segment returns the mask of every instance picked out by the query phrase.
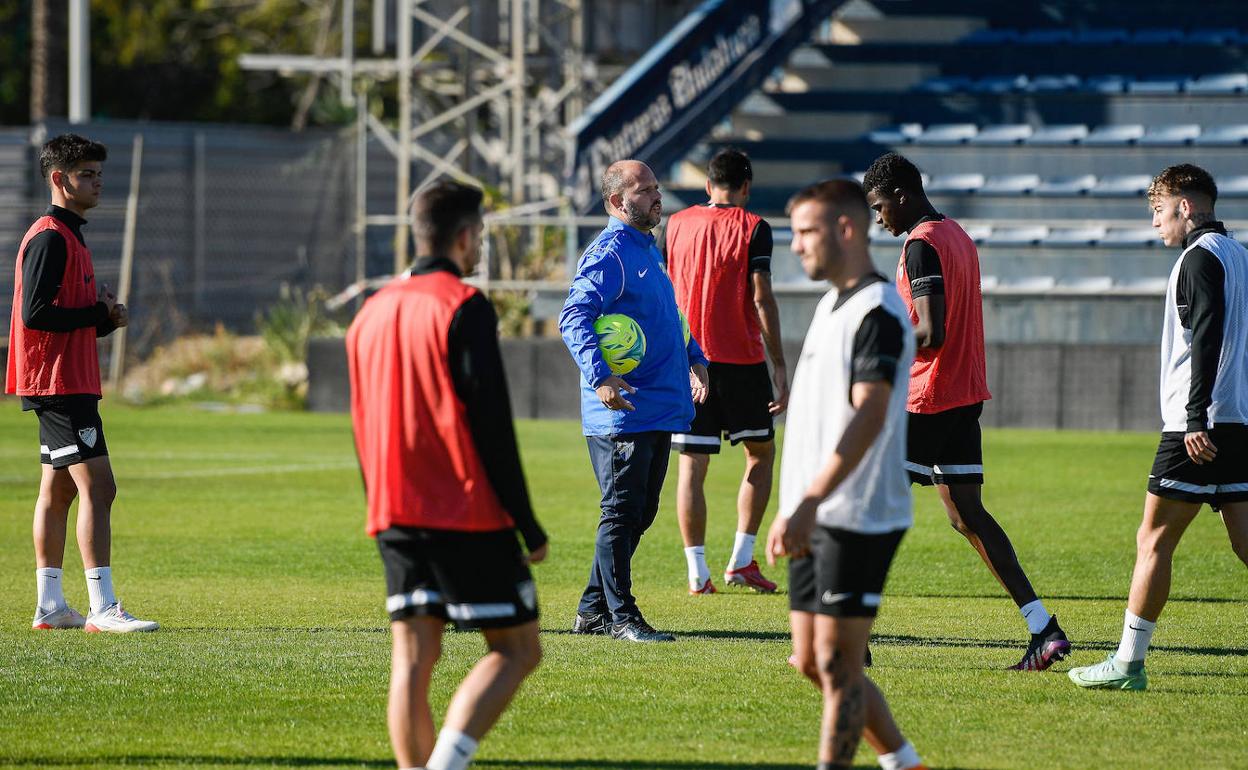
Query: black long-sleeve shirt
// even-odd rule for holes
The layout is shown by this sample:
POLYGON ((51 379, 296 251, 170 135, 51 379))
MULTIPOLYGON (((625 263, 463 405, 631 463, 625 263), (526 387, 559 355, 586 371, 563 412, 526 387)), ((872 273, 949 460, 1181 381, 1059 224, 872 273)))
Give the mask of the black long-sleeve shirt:
MULTIPOLYGON (((1176 309, 1181 325, 1191 332, 1191 377, 1187 411, 1187 431, 1206 431, 1208 410, 1212 403, 1212 396, 1223 344, 1225 313, 1225 270, 1216 255, 1202 247, 1194 247, 1184 256, 1177 280, 1175 296, 1176 309)), ((1185 249, 1201 236, 1211 232, 1226 235, 1224 224, 1215 221, 1194 230, 1184 238, 1183 245, 1185 249)))
MULTIPOLYGON (((456 393, 465 406, 470 433, 491 485, 502 506, 511 515, 528 549, 535 550, 546 542, 547 536, 536 520, 526 485, 515 436, 507 384, 498 342, 497 317, 490 301, 481 293, 462 304, 453 317, 448 334, 448 352, 450 372, 456 393)), ((459 268, 448 259, 427 257, 416 260, 412 274, 423 274, 441 270, 461 276, 459 268)))
MULTIPOLYGON (((23 324, 28 328, 49 332, 67 332, 95 326, 97 337, 109 335, 115 328, 109 318, 107 306, 102 302, 79 308, 65 308, 52 304, 61 288, 68 259, 68 247, 60 232, 50 229, 36 234, 28 243, 24 254, 22 275, 23 295, 21 314, 23 324)), ((45 211, 45 215, 52 216, 66 225, 80 242, 86 246, 80 228, 87 220, 64 208, 52 205, 45 211)))

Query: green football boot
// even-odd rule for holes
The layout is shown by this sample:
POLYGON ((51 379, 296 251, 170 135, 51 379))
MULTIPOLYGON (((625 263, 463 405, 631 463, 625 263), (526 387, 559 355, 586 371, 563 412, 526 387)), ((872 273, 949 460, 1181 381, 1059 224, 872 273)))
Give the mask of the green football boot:
POLYGON ((1080 687, 1092 689, 1111 689, 1141 691, 1147 688, 1147 675, 1141 662, 1139 670, 1131 673, 1124 673, 1115 666, 1114 656, 1112 654, 1104 661, 1095 665, 1073 668, 1068 673, 1069 678, 1080 687))

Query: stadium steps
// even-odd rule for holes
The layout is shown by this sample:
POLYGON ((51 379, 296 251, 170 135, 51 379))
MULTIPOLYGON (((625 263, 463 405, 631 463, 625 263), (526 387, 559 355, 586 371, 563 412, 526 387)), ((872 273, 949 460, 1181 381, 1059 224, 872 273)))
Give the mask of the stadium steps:
POLYGON ((952 42, 966 37, 985 27, 985 22, 978 17, 952 15, 910 16, 886 16, 870 3, 853 4, 830 24, 828 39, 831 44, 842 45, 858 45, 878 43, 893 44, 903 43, 914 44, 926 44, 936 41, 952 42))
MULTIPOLYGON (((1215 0, 1210 17, 1185 28, 1126 27, 1118 20, 1148 18, 1140 3, 1111 0, 1089 13, 1078 3, 1054 0, 1040 19, 1029 6, 973 0, 932 0, 919 4, 874 0, 849 6, 859 18, 834 20, 822 39, 813 40, 680 164, 664 191, 669 212, 704 200, 705 160, 718 148, 734 144, 752 155, 755 176, 750 207, 774 222, 776 286, 810 287, 789 249, 791 238, 783 212, 786 201, 802 185, 836 174, 857 175, 888 148, 907 154, 926 174, 929 193, 938 209, 962 222, 978 243, 986 291, 1006 296, 1138 296, 1158 293, 1176 258, 1150 229, 1144 191, 1158 169, 1180 161, 1198 163, 1219 175, 1219 217, 1248 229, 1248 55, 1248 21, 1227 21, 1228 4, 1215 0), (914 31, 925 24, 944 32, 923 35, 914 31), (956 21, 943 25, 930 20, 944 14, 956 21)), ((871 238, 871 257, 887 275, 894 271, 902 240, 877 232, 871 238)), ((1143 6, 1160 8, 1160 0, 1142 0, 1143 6)))

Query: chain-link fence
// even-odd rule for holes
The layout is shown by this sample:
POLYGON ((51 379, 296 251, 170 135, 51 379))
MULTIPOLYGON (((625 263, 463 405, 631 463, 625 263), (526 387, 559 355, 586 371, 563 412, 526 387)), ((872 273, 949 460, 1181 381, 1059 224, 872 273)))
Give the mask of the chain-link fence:
MULTIPOLYGON (((101 206, 88 213, 84 236, 93 253, 98 283, 118 287, 135 135, 143 135, 129 304, 131 310, 130 349, 139 354, 181 333, 223 324, 232 329, 251 330, 257 313, 278 299, 283 285, 306 291, 319 285, 333 292, 355 278, 354 154, 351 134, 333 131, 290 132, 285 130, 140 123, 111 123, 77 127, 54 125, 26 131, 27 140, 16 153, 15 131, 8 131, 2 174, 21 194, 0 198, 0 242, 8 244, 0 277, 0 290, 6 298, 12 295, 13 265, 24 229, 46 208, 48 198, 37 174, 38 147, 44 137, 73 129, 107 145, 109 151, 101 206)), ((6 330, 10 303, 2 302, 6 330)))

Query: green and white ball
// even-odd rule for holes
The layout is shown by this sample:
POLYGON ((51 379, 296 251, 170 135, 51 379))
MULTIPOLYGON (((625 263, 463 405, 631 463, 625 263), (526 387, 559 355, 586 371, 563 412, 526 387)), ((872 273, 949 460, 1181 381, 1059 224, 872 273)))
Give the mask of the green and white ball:
POLYGON ((633 371, 639 366, 646 352, 646 338, 639 324, 632 318, 622 314, 609 314, 599 317, 594 325, 599 341, 599 348, 604 359, 613 373, 617 375, 623 375, 633 371))

